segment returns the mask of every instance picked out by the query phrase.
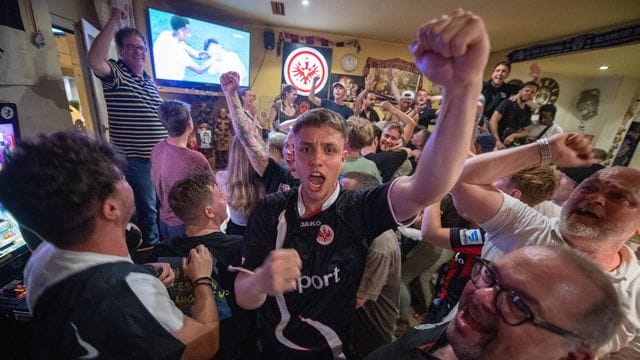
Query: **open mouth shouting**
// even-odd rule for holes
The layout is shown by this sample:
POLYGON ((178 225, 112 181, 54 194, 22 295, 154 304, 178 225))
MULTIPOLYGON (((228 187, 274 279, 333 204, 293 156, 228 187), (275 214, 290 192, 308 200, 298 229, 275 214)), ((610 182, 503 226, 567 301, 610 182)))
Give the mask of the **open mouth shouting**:
POLYGON ((310 190, 317 191, 319 191, 326 180, 324 175, 317 171, 315 171, 310 173, 308 178, 309 182, 309 186, 310 190))
POLYGON ((596 212, 585 209, 576 209, 574 212, 574 214, 579 216, 586 217, 598 220, 600 219, 600 215, 596 212))
POLYGON ((491 334, 495 332, 497 328, 497 320, 496 316, 487 313, 487 310, 478 305, 469 304, 465 308, 460 310, 455 319, 455 325, 462 333, 467 334, 473 332, 483 334, 491 334))

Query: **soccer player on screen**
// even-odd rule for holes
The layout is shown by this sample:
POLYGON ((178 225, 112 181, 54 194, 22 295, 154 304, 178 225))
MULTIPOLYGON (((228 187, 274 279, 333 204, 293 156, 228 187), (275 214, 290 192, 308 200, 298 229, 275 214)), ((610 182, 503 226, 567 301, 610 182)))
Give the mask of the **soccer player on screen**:
POLYGON ((215 38, 210 38, 204 41, 204 49, 210 58, 205 65, 208 65, 208 70, 211 75, 215 76, 216 74, 220 75, 226 72, 232 71, 238 73, 240 77, 240 84, 242 84, 247 74, 246 69, 241 59, 235 52, 226 50, 215 38))
POLYGON ((184 17, 173 15, 170 20, 172 30, 168 30, 162 31, 156 40, 153 46, 154 61, 156 74, 156 78, 168 80, 184 80, 186 67, 198 74, 204 73, 212 65, 208 61, 202 65, 197 64, 193 59, 205 59, 210 58, 206 51, 197 51, 187 44, 187 39, 191 36, 191 32, 188 19, 184 17))

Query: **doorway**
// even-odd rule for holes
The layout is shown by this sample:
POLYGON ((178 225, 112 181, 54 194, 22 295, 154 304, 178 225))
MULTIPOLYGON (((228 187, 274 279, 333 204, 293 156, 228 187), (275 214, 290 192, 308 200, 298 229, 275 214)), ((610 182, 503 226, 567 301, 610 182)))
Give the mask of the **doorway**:
POLYGON ((69 103, 68 107, 70 114, 70 120, 76 131, 83 132, 93 138, 101 138, 100 129, 91 109, 90 96, 83 71, 82 62, 80 58, 79 43, 74 31, 54 25, 52 29, 55 38, 60 66, 63 77, 65 92, 69 103))

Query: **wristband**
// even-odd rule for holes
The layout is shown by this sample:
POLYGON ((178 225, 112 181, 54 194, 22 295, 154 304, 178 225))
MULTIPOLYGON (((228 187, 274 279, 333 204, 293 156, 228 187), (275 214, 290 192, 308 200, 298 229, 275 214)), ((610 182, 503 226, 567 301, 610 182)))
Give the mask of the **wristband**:
POLYGON ((191 282, 194 284, 195 284, 202 280, 206 280, 212 283, 213 281, 213 279, 209 276, 204 276, 206 277, 201 277, 196 279, 191 282))
POLYGON ((199 283, 195 283, 193 286, 194 290, 197 286, 202 285, 206 285, 212 289, 214 288, 213 283, 211 282, 201 282, 199 283))
POLYGON ((547 138, 537 139, 536 144, 539 152, 540 158, 540 164, 544 166, 547 166, 551 164, 552 157, 551 148, 549 142, 547 138))

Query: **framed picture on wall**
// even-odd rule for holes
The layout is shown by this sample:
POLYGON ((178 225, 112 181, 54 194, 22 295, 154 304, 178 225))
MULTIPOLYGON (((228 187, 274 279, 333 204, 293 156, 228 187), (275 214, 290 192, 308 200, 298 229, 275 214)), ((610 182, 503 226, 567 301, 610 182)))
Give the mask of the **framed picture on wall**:
POLYGON ((418 89, 422 87, 422 76, 415 64, 398 58, 392 59, 380 59, 368 58, 364 70, 364 76, 372 76, 374 81, 373 92, 380 97, 395 101, 391 86, 391 76, 395 79, 397 85, 400 93, 407 90, 411 90, 415 93, 418 89))
MULTIPOLYGON (((333 84, 336 82, 340 82, 344 87, 347 95, 345 101, 349 102, 353 102, 355 98, 364 88, 364 77, 345 74, 338 74, 332 73, 330 77, 330 83, 333 84)), ((335 101, 333 94, 332 88, 330 88, 328 94, 328 98, 335 101)))

